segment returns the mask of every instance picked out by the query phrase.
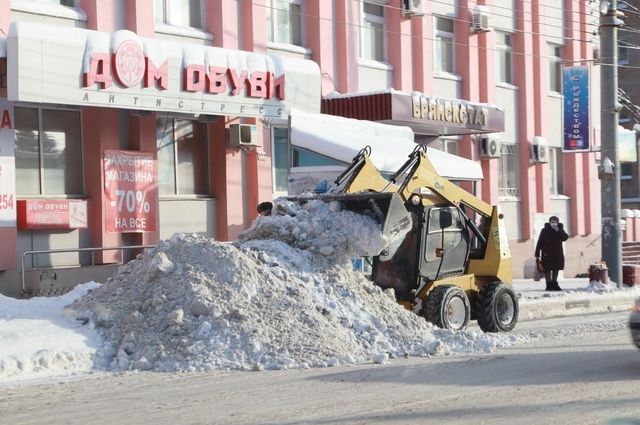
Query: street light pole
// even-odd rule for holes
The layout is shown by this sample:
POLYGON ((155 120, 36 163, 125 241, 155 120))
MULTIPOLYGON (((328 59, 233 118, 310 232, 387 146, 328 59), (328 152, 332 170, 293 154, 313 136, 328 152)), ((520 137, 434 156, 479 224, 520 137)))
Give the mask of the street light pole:
POLYGON ((608 267, 611 280, 617 283, 618 287, 622 288, 622 257, 620 215, 621 204, 620 171, 617 143, 618 115, 620 108, 618 101, 618 80, 617 63, 618 59, 617 44, 617 28, 623 23, 618 17, 617 0, 602 1, 607 10, 601 9, 600 28, 601 70, 601 163, 600 167, 601 189, 602 238, 602 256, 608 267))

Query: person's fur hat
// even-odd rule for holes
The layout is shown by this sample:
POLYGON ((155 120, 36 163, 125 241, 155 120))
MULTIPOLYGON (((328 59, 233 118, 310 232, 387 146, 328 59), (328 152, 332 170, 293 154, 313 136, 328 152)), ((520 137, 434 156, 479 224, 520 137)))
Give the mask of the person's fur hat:
POLYGON ((257 207, 257 212, 260 213, 268 211, 271 211, 273 207, 273 203, 268 201, 267 201, 260 203, 257 207))

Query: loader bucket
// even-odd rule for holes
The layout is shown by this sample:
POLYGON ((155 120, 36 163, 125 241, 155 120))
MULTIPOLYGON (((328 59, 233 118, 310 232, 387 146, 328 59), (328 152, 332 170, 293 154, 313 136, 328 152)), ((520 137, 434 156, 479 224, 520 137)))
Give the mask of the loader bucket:
POLYGON ((340 193, 338 194, 327 194, 313 198, 297 197, 286 198, 295 202, 302 202, 314 199, 319 199, 325 202, 339 202, 343 209, 369 216, 378 222, 382 227, 382 231, 387 240, 387 246, 382 255, 392 255, 403 240, 405 236, 412 228, 412 219, 399 195, 394 192, 359 192, 361 193, 349 194, 340 193))

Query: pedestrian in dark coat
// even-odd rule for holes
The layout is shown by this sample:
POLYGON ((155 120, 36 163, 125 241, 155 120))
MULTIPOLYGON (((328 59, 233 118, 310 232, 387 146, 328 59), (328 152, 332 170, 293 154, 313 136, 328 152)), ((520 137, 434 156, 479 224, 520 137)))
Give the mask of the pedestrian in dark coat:
POLYGON ((551 216, 548 223, 546 223, 539 236, 535 251, 535 256, 537 261, 541 261, 544 269, 546 284, 546 290, 553 291, 557 291, 561 290, 557 281, 559 270, 564 270, 564 256, 562 243, 568 239, 568 234, 563 230, 563 225, 556 216, 551 216))

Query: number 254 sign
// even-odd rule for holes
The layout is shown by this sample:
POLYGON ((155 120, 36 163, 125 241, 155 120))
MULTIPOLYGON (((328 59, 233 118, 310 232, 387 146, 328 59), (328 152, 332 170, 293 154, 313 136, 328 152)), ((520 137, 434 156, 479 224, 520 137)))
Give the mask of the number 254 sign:
POLYGON ((0 210, 13 210, 15 205, 14 202, 14 195, 12 194, 0 194, 0 210))

